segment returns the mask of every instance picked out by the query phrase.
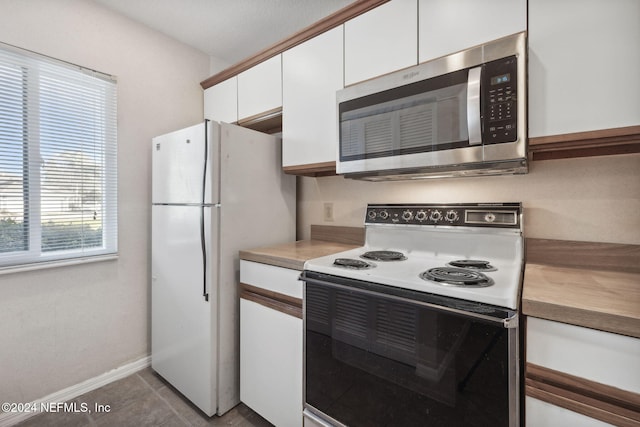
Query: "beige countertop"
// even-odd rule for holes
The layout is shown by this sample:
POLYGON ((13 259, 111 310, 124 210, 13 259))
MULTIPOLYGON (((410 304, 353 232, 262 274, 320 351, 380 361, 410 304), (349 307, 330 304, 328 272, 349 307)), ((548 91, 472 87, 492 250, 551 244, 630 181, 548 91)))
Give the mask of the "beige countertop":
POLYGON ((565 267, 531 263, 527 263, 525 267, 522 301, 522 310, 525 315, 547 319, 640 338, 640 274, 635 272, 627 272, 565 267))
MULTIPOLYGON (((523 282, 522 311, 525 315, 547 319, 640 338, 640 273, 638 269, 640 252, 640 246, 528 239, 527 260, 523 282), (577 259, 582 260, 582 265, 575 264, 577 259), (551 265, 563 261, 566 265, 551 265)), ((349 241, 343 242, 315 239, 313 235, 334 237, 347 235, 356 230, 343 227, 319 227, 312 231, 312 239, 241 251, 240 259, 263 263, 302 271, 305 260, 345 251, 362 245, 360 234, 356 233, 349 241)))
POLYGON ((309 259, 315 258, 340 252, 355 248, 361 245, 334 242, 321 240, 303 240, 266 247, 240 251, 240 259, 262 263, 287 268, 298 270, 302 270, 305 261, 309 259))

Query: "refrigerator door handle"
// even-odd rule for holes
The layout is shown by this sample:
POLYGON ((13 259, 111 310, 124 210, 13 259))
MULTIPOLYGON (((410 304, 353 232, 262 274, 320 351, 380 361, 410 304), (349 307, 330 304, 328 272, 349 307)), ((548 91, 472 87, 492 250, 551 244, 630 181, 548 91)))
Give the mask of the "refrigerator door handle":
POLYGON ((207 177, 208 155, 208 146, 209 142, 207 137, 209 124, 208 121, 205 121, 204 155, 202 178, 202 203, 200 215, 200 225, 201 243, 203 262, 203 296, 206 302, 209 300, 209 295, 207 291, 207 252, 206 243, 205 220, 205 213, 206 191, 207 177))
POLYGON ((209 301, 209 294, 207 290, 207 271, 208 267, 207 260, 206 233, 205 226, 205 206, 203 205, 200 210, 200 234, 202 255, 203 275, 203 296, 205 301, 209 301))

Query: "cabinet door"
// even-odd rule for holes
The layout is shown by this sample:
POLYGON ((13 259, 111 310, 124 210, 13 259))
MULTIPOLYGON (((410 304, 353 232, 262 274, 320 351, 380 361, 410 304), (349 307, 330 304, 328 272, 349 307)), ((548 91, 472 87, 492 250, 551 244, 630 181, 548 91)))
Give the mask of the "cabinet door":
POLYGON ((526 427, 533 427, 568 426, 593 427, 607 427, 613 425, 569 410, 528 396, 526 398, 526 427))
MULTIPOLYGON (((624 392, 640 393, 640 376, 636 374, 640 365, 640 339, 568 324, 531 317, 527 317, 526 356, 527 363, 547 368, 597 383, 614 387, 624 392)), ((528 393, 526 400, 526 416, 527 426, 535 427, 550 426, 583 426, 596 427, 610 425, 584 415, 537 399, 528 393)), ((599 394, 595 387, 590 398, 594 398, 599 394)), ((565 399, 571 401, 565 391, 560 400, 565 399)), ((595 417, 599 411, 589 412, 595 417)), ((554 391, 547 391, 549 395, 554 396, 554 391)))
POLYGON ((343 89, 343 29, 341 25, 283 53, 283 167, 336 161, 337 139, 336 91, 343 89))
MULTIPOLYGON (((303 421, 302 415, 303 403, 303 324, 301 319, 248 299, 240 298, 240 400, 277 427, 301 426, 303 421)), ((302 299, 302 284, 298 279, 300 271, 244 260, 240 260, 240 282, 255 288, 251 293, 265 291, 259 301, 269 300, 274 293, 302 299)))
POLYGON ((640 53, 638 42, 640 38, 640 2, 636 0, 619 0, 612 2, 597 0, 529 0, 529 137, 535 137, 638 125, 640 121, 640 53))
POLYGON ((417 0, 393 0, 378 7, 345 23, 345 86, 364 80, 417 64, 418 37, 417 32, 417 0))
POLYGON ((281 55, 277 55, 243 72, 238 75, 238 120, 241 120, 262 115, 282 107, 282 68, 281 55))
POLYGON ((241 401, 254 410, 274 425, 286 427, 302 426, 302 371, 303 326, 301 319, 285 314, 248 300, 240 299, 240 387, 241 401))
POLYGON ((238 121, 237 84, 237 78, 235 76, 204 90, 204 118, 214 121, 230 123, 234 123, 238 121))
POLYGON ((632 372, 636 372, 640 363, 640 339, 622 335, 531 317, 527 317, 527 362, 552 369, 599 383, 605 384, 636 393, 640 393, 640 375, 628 375, 632 372))
POLYGON ((419 0, 419 62, 430 60, 512 34, 526 30, 526 0, 427 0, 419 0))

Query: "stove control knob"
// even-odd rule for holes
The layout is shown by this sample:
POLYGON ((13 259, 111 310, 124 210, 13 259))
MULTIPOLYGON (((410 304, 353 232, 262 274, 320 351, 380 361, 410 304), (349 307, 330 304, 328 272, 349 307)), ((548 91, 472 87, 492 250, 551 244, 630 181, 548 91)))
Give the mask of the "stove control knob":
POLYGON ((423 210, 421 210, 417 212, 415 216, 415 219, 421 222, 427 219, 427 213, 423 210))
POLYGON ((378 217, 384 220, 385 220, 389 218, 389 214, 386 210, 382 210, 384 211, 379 212, 378 217))
POLYGON ((370 210, 367 215, 370 220, 374 220, 375 219, 377 215, 375 210, 370 210))
POLYGON ((403 212, 402 217, 406 222, 411 221, 409 220, 413 219, 413 212, 409 210, 407 210, 403 212))
POLYGON ((451 223, 453 223, 459 219, 459 217, 458 213, 454 210, 449 210, 445 215, 445 220, 451 223))
POLYGON ((442 218, 442 214, 440 211, 436 210, 432 211, 429 217, 430 220, 436 222, 437 222, 442 218))

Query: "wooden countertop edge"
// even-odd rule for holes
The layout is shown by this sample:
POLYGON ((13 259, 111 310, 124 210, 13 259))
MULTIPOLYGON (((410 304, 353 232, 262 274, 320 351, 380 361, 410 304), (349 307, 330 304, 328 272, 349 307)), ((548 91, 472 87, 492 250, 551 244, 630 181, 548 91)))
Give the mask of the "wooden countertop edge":
POLYGON ((240 251, 239 255, 241 260, 251 261, 275 266, 285 268, 297 270, 302 270, 304 265, 305 260, 294 259, 281 256, 269 255, 264 253, 260 254, 254 252, 248 251, 240 251))
POLYGON ((640 319, 609 313, 571 307, 565 305, 539 301, 530 300, 523 298, 522 305, 522 311, 524 315, 534 317, 560 322, 623 335, 640 338, 640 319))
POLYGON ((364 230, 354 227, 335 226, 331 227, 312 226, 311 239, 284 243, 265 247, 242 250, 238 253, 241 260, 251 261, 294 270, 303 270, 304 264, 307 260, 345 251, 362 245, 364 238, 364 230))

